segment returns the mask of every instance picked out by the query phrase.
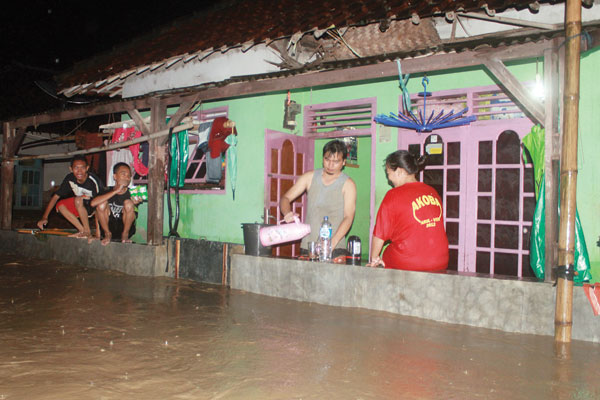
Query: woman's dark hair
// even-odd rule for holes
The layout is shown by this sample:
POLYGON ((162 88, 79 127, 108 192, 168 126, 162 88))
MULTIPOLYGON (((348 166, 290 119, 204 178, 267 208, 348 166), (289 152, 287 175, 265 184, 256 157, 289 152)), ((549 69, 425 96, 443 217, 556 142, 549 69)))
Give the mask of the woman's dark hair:
POLYGON ((389 169, 395 170, 398 168, 402 168, 410 174, 416 174, 423 170, 427 163, 429 157, 426 153, 421 156, 416 156, 412 154, 405 150, 399 150, 388 155, 385 160, 385 166, 391 168, 389 169))

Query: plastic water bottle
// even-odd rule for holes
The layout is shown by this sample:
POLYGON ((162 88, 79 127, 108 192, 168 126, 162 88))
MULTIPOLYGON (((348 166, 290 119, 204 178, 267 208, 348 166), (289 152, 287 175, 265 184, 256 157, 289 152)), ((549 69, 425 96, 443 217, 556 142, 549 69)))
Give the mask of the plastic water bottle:
POLYGON ((331 261, 331 255, 332 249, 331 250, 332 227, 329 221, 328 216, 325 216, 321 224, 319 232, 319 261, 324 262, 331 261))

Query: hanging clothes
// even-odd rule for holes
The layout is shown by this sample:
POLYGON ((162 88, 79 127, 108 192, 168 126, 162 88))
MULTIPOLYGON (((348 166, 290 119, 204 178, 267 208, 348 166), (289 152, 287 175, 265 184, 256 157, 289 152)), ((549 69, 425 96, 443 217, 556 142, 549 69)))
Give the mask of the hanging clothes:
POLYGON ((206 182, 215 184, 220 182, 222 177, 222 158, 220 154, 217 157, 213 158, 209 151, 206 155, 206 167, 207 171, 206 176, 206 182))
MULTIPOLYGON (((148 174, 148 170, 147 166, 143 164, 142 160, 140 158, 140 144, 136 143, 129 146, 128 148, 131 153, 132 157, 132 162, 128 165, 132 165, 136 173, 141 176, 145 176, 148 174)), ((138 138, 142 136, 142 132, 135 129, 135 127, 129 127, 125 128, 116 128, 112 138, 111 143, 118 143, 138 138)))
POLYGON ((199 124, 198 129, 197 127, 198 144, 201 145, 204 143, 207 143, 209 138, 210 132, 212 128, 213 121, 207 121, 199 124))
POLYGON ((141 157, 141 161, 143 165, 147 168, 149 164, 149 143, 146 141, 140 144, 140 149, 142 154, 141 157))
POLYGON ((237 131, 235 127, 231 128, 227 128, 224 126, 226 122, 231 121, 226 117, 218 117, 213 120, 208 142, 208 146, 210 150, 210 155, 213 159, 219 156, 228 149, 229 145, 225 142, 225 138, 233 133, 237 135, 237 131))

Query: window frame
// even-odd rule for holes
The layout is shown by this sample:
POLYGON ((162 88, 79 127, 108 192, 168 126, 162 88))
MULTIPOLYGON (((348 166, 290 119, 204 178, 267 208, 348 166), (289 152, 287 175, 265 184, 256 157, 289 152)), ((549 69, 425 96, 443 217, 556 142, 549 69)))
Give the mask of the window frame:
MULTIPOLYGON (((187 168, 185 172, 186 175, 184 187, 180 188, 179 192, 185 194, 226 194, 226 188, 227 178, 226 174, 227 168, 223 167, 223 179, 222 177, 223 186, 206 183, 206 168, 204 168, 204 175, 201 179, 196 177, 202 168, 203 164, 206 165, 206 153, 202 155, 199 159, 196 159, 199 144, 198 139, 198 135, 193 130, 188 132, 188 137, 190 145, 189 155, 187 168), (193 178, 186 178, 191 168, 196 168, 193 178), (193 185, 201 187, 189 187, 193 185)), ((208 109, 195 111, 191 113, 191 117, 201 123, 210 121, 217 117, 223 116, 228 117, 229 106, 222 106, 208 109)), ((148 177, 140 177, 138 174, 134 174, 133 183, 137 185, 148 185, 148 177)), ((226 166, 227 158, 225 154, 224 161, 226 166)), ((169 189, 165 186, 165 191, 169 189)), ((174 191, 174 187, 170 190, 174 191)))

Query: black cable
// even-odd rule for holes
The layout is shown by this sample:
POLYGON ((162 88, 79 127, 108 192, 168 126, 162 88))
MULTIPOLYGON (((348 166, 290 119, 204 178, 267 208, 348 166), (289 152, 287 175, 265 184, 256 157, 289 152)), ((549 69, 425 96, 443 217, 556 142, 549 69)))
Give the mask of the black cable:
POLYGON ((171 193, 171 183, 170 185, 171 178, 171 174, 172 152, 172 147, 171 145, 173 133, 173 128, 169 129, 167 151, 168 155, 167 160, 168 158, 167 169, 167 203, 169 226, 169 238, 173 230, 172 223, 172 216, 171 193))
MULTIPOLYGON (((176 141, 177 157, 175 157, 176 165, 175 201, 175 217, 173 223, 171 200, 171 165, 168 166, 168 177, 169 183, 168 188, 169 200, 168 204, 169 214, 169 233, 168 237, 180 237, 177 231, 179 220, 179 209, 180 211, 179 202, 179 183, 181 172, 180 164, 181 154, 181 146, 178 133, 175 137, 176 141)), ((173 152, 172 143, 173 133, 171 128, 169 132, 169 151, 170 165, 172 162, 173 157, 172 150, 173 152)))
MULTIPOLYGON (((171 216, 172 212, 170 194, 170 171, 171 157, 172 159, 171 152, 171 140, 173 132, 173 128, 170 128, 169 130, 167 148, 167 203, 169 224, 170 232, 171 230, 171 216)), ((169 253, 168 248, 170 239, 167 239, 166 254, 166 265, 165 272, 168 272, 169 268, 169 253)))
POLYGON ((176 165, 177 171, 176 175, 175 196, 175 219, 173 228, 169 236, 180 237, 177 231, 178 227, 180 211, 179 190, 180 186, 181 164, 182 155, 181 148, 181 144, 179 139, 179 132, 176 137, 177 149, 177 161, 176 165))

